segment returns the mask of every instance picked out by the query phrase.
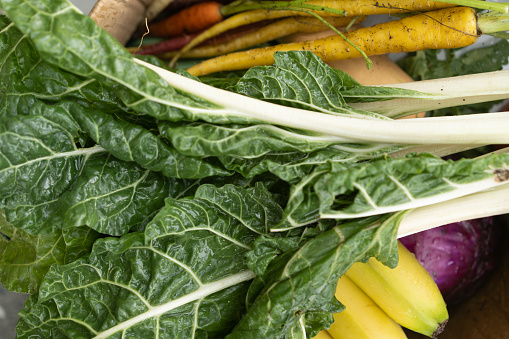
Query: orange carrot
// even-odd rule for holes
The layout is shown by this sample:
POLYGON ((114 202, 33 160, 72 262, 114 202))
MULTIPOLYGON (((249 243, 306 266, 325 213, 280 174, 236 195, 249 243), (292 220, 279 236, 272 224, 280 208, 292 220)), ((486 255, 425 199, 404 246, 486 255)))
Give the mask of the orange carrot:
POLYGON ((202 2, 186 8, 165 19, 154 23, 149 26, 151 35, 156 36, 164 37, 196 32, 209 27, 222 20, 223 16, 220 10, 222 6, 219 2, 211 1, 209 2, 202 2))

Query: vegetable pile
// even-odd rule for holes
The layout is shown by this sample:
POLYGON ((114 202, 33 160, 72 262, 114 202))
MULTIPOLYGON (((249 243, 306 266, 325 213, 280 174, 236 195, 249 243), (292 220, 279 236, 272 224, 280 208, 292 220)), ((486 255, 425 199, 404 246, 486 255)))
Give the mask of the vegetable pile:
POLYGON ((197 58, 218 57, 202 61, 187 69, 189 73, 198 76, 224 71, 241 70, 256 66, 274 64, 273 54, 278 51, 301 50, 311 51, 327 62, 364 56, 370 68, 371 62, 368 56, 393 53, 445 48, 450 49, 473 45, 481 35, 491 34, 505 37, 503 31, 509 28, 506 5, 474 0, 463 2, 449 0, 444 2, 430 1, 375 1, 371 0, 355 1, 300 1, 261 1, 255 2, 238 0, 228 4, 205 1, 193 2, 179 11, 146 22, 146 30, 137 48, 129 49, 135 53, 156 55, 164 59, 171 58, 170 66, 174 66, 179 58, 197 58), (295 43, 278 43, 270 45, 271 41, 296 33, 316 32, 328 28, 337 33, 332 36, 295 43), (363 20, 366 15, 385 14, 405 16, 401 19, 382 23, 369 27, 351 27, 363 20), (151 37, 164 37, 162 42, 143 44, 144 35, 151 37), (493 10, 485 13, 479 13, 475 8, 493 10), (475 7, 457 7, 456 4, 475 7), (340 28, 347 32, 341 33, 340 28))
POLYGON ((501 225, 495 225, 493 217, 462 221, 442 226, 404 237, 400 240, 410 251, 414 253, 421 264, 431 274, 449 305, 457 304, 466 299, 477 291, 483 282, 496 266, 499 260, 503 235, 501 225))
POLYGON ((333 315, 344 308, 334 297, 337 280, 355 263, 373 257, 390 267, 398 265, 397 238, 424 228, 411 217, 457 203, 487 204, 474 215, 439 213, 440 218, 425 221, 428 228, 463 219, 508 213, 509 153, 502 151, 473 159, 445 160, 437 156, 489 144, 508 144, 509 112, 407 120, 392 120, 426 110, 509 98, 508 71, 417 83, 414 88, 364 87, 345 73, 330 67, 312 52, 292 51, 275 53, 275 66, 250 68, 241 78, 199 79, 184 71, 172 72, 155 57, 134 58, 121 44, 65 0, 0 0, 0 72, 0 281, 8 290, 31 294, 20 315, 17 332, 19 338, 84 338, 129 337, 182 338, 204 337, 249 338, 307 338, 332 325, 333 315))

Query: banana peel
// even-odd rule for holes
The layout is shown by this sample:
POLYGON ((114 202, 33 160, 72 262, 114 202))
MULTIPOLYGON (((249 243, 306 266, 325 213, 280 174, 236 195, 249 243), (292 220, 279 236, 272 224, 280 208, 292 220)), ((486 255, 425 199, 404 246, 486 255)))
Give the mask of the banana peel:
POLYGON ((355 263, 345 274, 374 301, 385 313, 402 326, 411 330, 433 338, 442 332, 449 318, 447 307, 442 295, 433 279, 411 252, 398 241, 399 259, 398 267, 391 269, 371 257, 367 263, 355 263))
POLYGON ((358 287, 346 276, 344 274, 338 281, 335 297, 345 305, 345 309, 342 312, 334 314, 334 322, 328 331, 333 339, 405 339, 407 338, 402 328, 393 320, 378 306, 358 287))

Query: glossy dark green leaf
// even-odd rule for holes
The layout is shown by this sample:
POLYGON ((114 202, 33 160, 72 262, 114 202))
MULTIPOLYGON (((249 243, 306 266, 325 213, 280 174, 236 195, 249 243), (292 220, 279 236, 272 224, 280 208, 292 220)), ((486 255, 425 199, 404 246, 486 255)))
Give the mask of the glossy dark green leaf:
POLYGON ((380 223, 380 218, 368 218, 337 226, 309 240, 296 249, 290 249, 271 261, 265 273, 257 277, 250 288, 248 296, 248 311, 235 328, 226 338, 311 338, 321 329, 328 328, 333 320, 331 312, 341 312, 342 306, 334 297, 337 280, 354 262, 361 261, 373 256, 391 266, 397 264, 397 249, 395 237, 400 222, 405 213, 401 213, 387 218, 380 223))
POLYGON ((63 221, 63 228, 70 228, 86 225, 103 234, 118 236, 125 234, 132 228, 145 223, 164 205, 164 200, 168 195, 169 186, 168 181, 173 179, 167 179, 158 173, 147 170, 139 166, 121 161, 109 156, 92 157, 83 168, 80 175, 73 184, 71 188, 60 197, 58 203, 58 209, 63 221))
POLYGON ((301 240, 301 237, 279 237, 281 238, 261 236, 254 242, 253 249, 246 253, 246 261, 251 270, 259 276, 263 275, 266 271, 270 263, 278 256, 293 249, 298 247, 301 240))
POLYGON ((81 173, 82 168, 92 154, 106 152, 102 147, 79 148, 76 144, 79 127, 69 114, 68 105, 50 106, 37 102, 31 109, 31 115, 25 115, 5 117, 0 120, 0 208, 4 209, 8 221, 18 228, 22 228, 33 234, 54 230, 60 227, 60 220, 56 211, 56 202, 63 193, 68 190, 74 181, 81 173))
POLYGON ((383 156, 387 154, 403 148, 398 146, 390 145, 386 145, 371 147, 367 144, 363 145, 337 145, 316 151, 307 153, 298 151, 290 152, 270 152, 257 158, 242 158, 231 156, 220 156, 219 158, 227 169, 240 173, 246 177, 250 178, 268 172, 272 173, 284 181, 292 183, 297 181, 308 175, 314 168, 326 163, 353 163, 365 160, 372 160, 383 156))
POLYGON ((477 159, 463 159, 458 161, 446 160, 426 154, 412 155, 405 158, 389 158, 369 162, 353 164, 330 163, 318 167, 306 177, 292 186, 282 223, 272 230, 284 230, 289 228, 302 226, 316 221, 320 218, 349 219, 404 210, 448 200, 502 184, 506 182, 505 174, 509 163, 509 155, 503 154, 493 155, 477 159))
POLYGON ((362 86, 345 72, 330 67, 314 54, 306 51, 290 51, 286 52, 276 52, 274 56, 275 62, 274 66, 261 66, 250 68, 235 86, 236 92, 252 97, 279 103, 285 105, 333 114, 360 116, 367 116, 379 118, 385 118, 372 113, 354 109, 347 102, 383 100, 406 97, 421 97, 426 95, 412 91, 390 88, 382 88, 362 86))
POLYGON ((63 338, 118 338, 127 336, 160 338, 223 337, 236 325, 245 310, 245 298, 250 282, 256 275, 246 267, 244 255, 252 246, 257 236, 267 230, 270 224, 280 217, 282 210, 263 186, 244 189, 229 185, 222 188, 206 185, 197 190, 195 198, 167 199, 165 206, 146 227, 145 233, 135 232, 119 238, 104 238, 96 242, 90 256, 63 266, 52 266, 41 287, 38 301, 33 300, 26 305, 17 328, 19 337, 44 338, 50 333, 56 333, 63 338))
POLYGON ((250 158, 259 157, 270 152, 292 152, 296 151, 307 152, 318 150, 339 142, 337 138, 311 134, 304 132, 297 132, 271 125, 264 124, 256 125, 218 125, 198 123, 187 124, 160 122, 158 125, 161 135, 169 139, 174 147, 181 153, 193 156, 221 156, 226 155, 236 157, 243 157, 250 158))
POLYGON ((118 118, 101 110, 76 108, 73 112, 82 129, 86 131, 94 141, 101 145, 117 158, 127 161, 133 161, 148 169, 160 172, 169 177, 177 178, 196 179, 211 176, 221 176, 230 175, 231 173, 219 166, 210 163, 200 157, 190 157, 178 152, 154 134, 141 126, 118 118))
POLYGON ((31 235, 22 229, 16 228, 7 222, 1 212, 0 217, 0 281, 5 288, 11 291, 21 293, 34 293, 38 291, 41 281, 52 264, 63 264, 71 262, 90 252, 92 244, 98 237, 97 233, 86 227, 76 228, 69 231, 57 230, 53 233, 44 235, 31 235))
POLYGON ((81 77, 61 69, 41 59, 30 39, 19 31, 6 17, 2 15, 0 25, 5 29, 0 33, 1 41, 0 49, 6 50, 5 57, 1 66, 6 76, 0 85, 1 105, 0 115, 34 115, 32 107, 42 100, 54 102, 71 99, 72 103, 64 103, 71 116, 79 121, 81 129, 90 134, 94 141, 107 149, 110 153, 123 160, 136 162, 148 169, 162 172, 167 176, 174 177, 197 178, 214 175, 229 175, 230 173, 199 158, 191 158, 178 153, 171 147, 163 142, 147 129, 156 126, 154 121, 149 126, 149 119, 131 114, 121 113, 130 110, 123 106, 115 91, 110 88, 105 88, 102 83, 92 78, 81 77))
POLYGON ((225 122, 246 122, 245 118, 236 116, 224 111, 221 107, 184 92, 175 89, 152 71, 136 63, 132 55, 107 32, 95 24, 93 20, 79 11, 76 7, 65 0, 44 0, 34 1, 2 0, 0 4, 19 29, 30 37, 43 59, 67 71, 84 77, 97 79, 115 91, 127 107, 141 114, 147 114, 160 119, 177 121, 182 119, 191 120, 201 119, 225 122))
POLYGON ((54 102, 66 98, 82 104, 111 109, 126 109, 118 105, 119 99, 115 92, 105 88, 101 83, 91 78, 81 77, 61 69, 41 59, 37 50, 27 35, 23 35, 6 16, 0 14, 0 69, 3 75, 0 80, 0 115, 31 115, 31 107, 36 100, 40 100, 54 102))

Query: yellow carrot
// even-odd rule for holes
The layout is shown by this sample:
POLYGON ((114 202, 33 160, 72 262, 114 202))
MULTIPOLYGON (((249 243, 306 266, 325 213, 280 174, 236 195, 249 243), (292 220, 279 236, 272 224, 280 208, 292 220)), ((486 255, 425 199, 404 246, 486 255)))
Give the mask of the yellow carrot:
MULTIPOLYGON (((292 17, 281 19, 260 28, 256 30, 230 40, 225 43, 214 45, 201 46, 180 54, 180 58, 206 58, 225 54, 244 49, 266 42, 274 40, 296 33, 310 33, 322 31, 328 28, 318 18, 298 16, 300 17, 292 17)), ((365 17, 359 17, 355 18, 349 17, 325 17, 324 19, 334 27, 342 27, 350 24, 354 19, 356 23, 364 21, 365 17)), ((163 59, 168 59, 178 54, 178 51, 172 51, 157 55, 163 59)))
POLYGON ((436 1, 414 0, 416 1, 402 0, 360 0, 356 1, 334 0, 310 0, 305 2, 307 4, 326 7, 334 9, 340 9, 345 11, 347 16, 358 15, 389 14, 412 13, 412 12, 429 11, 452 7, 456 5, 436 1))
MULTIPOLYGON (((455 6, 455 5, 433 1, 415 0, 385 0, 381 1, 377 0, 312 0, 305 3, 345 11, 348 16, 360 16, 378 14, 386 14, 407 13, 417 11, 426 11, 455 6)), ((300 11, 257 9, 236 14, 229 17, 214 25, 196 37, 180 51, 182 52, 172 60, 170 65, 174 64, 180 55, 190 50, 206 40, 232 29, 238 27, 260 21, 285 17, 294 16, 306 15, 306 13, 300 11)), ((316 12, 322 17, 335 15, 330 13, 316 12)))
MULTIPOLYGON (((456 48, 472 45, 478 38, 477 18, 475 9, 464 7, 453 7, 425 13, 405 18, 355 30, 345 34, 348 39, 368 55, 375 55, 391 53, 408 52, 427 49, 456 48)), ((325 62, 359 57, 362 55, 340 36, 334 35, 327 38, 297 43, 283 44, 228 54, 204 61, 188 69, 191 74, 198 76, 226 70, 235 70, 246 69, 254 66, 269 65, 274 63, 273 54, 278 51, 303 50, 310 51, 316 54, 325 62)))
POLYGON ((300 12, 281 10, 268 10, 260 9, 241 13, 232 16, 214 25, 200 34, 178 52, 170 62, 170 66, 174 65, 179 57, 188 51, 205 41, 229 30, 246 25, 257 22, 285 17, 294 16, 295 13, 302 14, 300 12))

